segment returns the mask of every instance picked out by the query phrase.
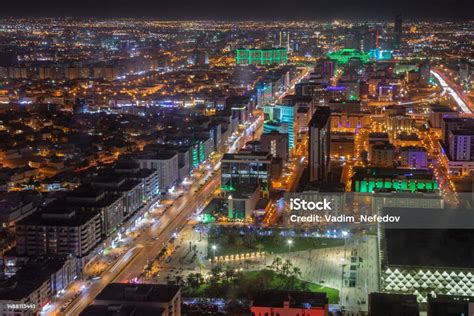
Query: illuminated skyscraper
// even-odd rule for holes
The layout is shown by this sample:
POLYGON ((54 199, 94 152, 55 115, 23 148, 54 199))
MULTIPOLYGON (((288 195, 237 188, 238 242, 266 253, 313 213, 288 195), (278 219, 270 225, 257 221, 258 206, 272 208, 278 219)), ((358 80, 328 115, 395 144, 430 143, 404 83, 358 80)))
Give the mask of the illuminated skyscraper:
POLYGON ((295 146, 298 128, 295 120, 295 110, 294 106, 290 105, 269 105, 263 107, 265 120, 263 131, 264 131, 264 134, 270 133, 273 131, 278 131, 279 133, 288 134, 288 147, 290 152, 295 146))
POLYGON ((325 180, 328 171, 330 158, 330 121, 331 111, 329 107, 318 107, 309 124, 309 181, 321 181, 325 180))

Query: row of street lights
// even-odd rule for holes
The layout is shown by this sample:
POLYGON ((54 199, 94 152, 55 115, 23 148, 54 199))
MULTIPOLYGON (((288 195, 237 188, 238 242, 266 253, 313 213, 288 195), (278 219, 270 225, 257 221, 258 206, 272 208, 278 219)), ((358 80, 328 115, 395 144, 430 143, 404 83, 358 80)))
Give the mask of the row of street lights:
MULTIPOLYGON (((288 239, 287 241, 288 247, 288 253, 292 252, 291 251, 291 247, 293 243, 293 240, 292 239, 288 239)), ((217 245, 213 244, 211 247, 211 248, 213 251, 213 258, 217 257, 216 256, 217 245)))

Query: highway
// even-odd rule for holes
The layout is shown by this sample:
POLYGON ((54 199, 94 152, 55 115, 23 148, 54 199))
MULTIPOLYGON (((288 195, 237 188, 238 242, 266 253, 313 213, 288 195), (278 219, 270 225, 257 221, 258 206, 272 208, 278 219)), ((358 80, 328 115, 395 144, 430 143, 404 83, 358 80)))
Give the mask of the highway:
POLYGON ((472 114, 470 107, 468 106, 468 102, 464 97, 458 90, 455 85, 451 82, 449 80, 443 73, 436 69, 432 69, 431 73, 437 80, 440 84, 443 89, 443 93, 448 93, 452 97, 459 107, 462 112, 466 114, 472 114))
MULTIPOLYGON (((148 262, 156 256, 173 235, 178 233, 197 209, 205 204, 213 194, 220 186, 220 174, 219 170, 221 155, 217 155, 210 163, 201 165, 198 171, 199 175, 187 189, 179 196, 175 198, 173 203, 153 224, 141 228, 139 237, 132 243, 136 246, 127 252, 102 274, 101 279, 93 283, 68 305, 62 313, 57 310, 62 306, 59 304, 53 305, 45 315, 54 315, 61 314, 69 316, 79 315, 110 282, 127 282, 139 276, 148 262)), ((261 120, 257 118, 253 123, 247 125, 243 131, 231 138, 230 151, 238 151, 246 141, 252 138, 254 133, 258 135, 262 128, 261 120)))
POLYGON ((153 259, 170 239, 175 234, 183 227, 193 213, 204 201, 209 196, 220 186, 220 173, 216 172, 207 182, 203 188, 199 189, 199 181, 196 181, 194 185, 180 197, 174 203, 160 218, 156 223, 142 231, 141 236, 137 239, 135 247, 130 250, 102 275, 102 278, 87 289, 76 299, 65 312, 66 315, 79 315, 81 311, 89 305, 99 293, 104 288, 111 282, 126 282, 140 275, 148 261, 153 259))

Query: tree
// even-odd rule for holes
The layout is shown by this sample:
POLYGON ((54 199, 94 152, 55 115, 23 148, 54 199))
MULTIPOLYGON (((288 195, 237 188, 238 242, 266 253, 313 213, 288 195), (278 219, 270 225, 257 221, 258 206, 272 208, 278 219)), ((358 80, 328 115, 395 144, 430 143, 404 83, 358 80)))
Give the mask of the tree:
POLYGON ((201 274, 202 272, 202 268, 204 268, 204 264, 200 257, 198 256, 196 259, 196 267, 200 268, 199 269, 199 273, 201 274))
POLYGON ((176 275, 175 278, 176 285, 181 286, 183 282, 183 277, 180 275, 176 275))
POLYGON ((222 281, 222 267, 219 265, 215 265, 211 270, 211 276, 210 281, 213 282, 218 283, 222 281))
POLYGON ((256 240, 255 232, 250 232, 244 235, 244 242, 245 246, 249 248, 253 248, 255 244, 256 240))
POLYGON ((239 236, 240 237, 236 237, 234 241, 235 246, 238 247, 242 247, 244 243, 243 238, 239 236))
POLYGON ((291 269, 292 271, 293 266, 290 260, 288 258, 282 265, 280 272, 281 272, 281 277, 283 278, 287 278, 290 274, 291 269))
POLYGON ((271 265, 274 270, 278 273, 280 272, 280 266, 282 265, 283 261, 281 257, 279 256, 275 256, 275 258, 273 260, 272 265, 271 265))
POLYGON ((200 286, 202 277, 199 273, 192 273, 188 275, 186 280, 188 288, 194 289, 198 288, 200 286))
POLYGON ((226 266, 225 273, 224 272, 226 282, 229 283, 230 283, 235 276, 235 272, 233 268, 230 266, 226 266))
MULTIPOLYGON (((287 286, 289 290, 295 290, 295 286, 297 282, 297 281, 301 276, 302 275, 301 271, 299 267, 292 267, 290 271, 290 274, 288 278, 287 286)), ((304 283, 305 285, 305 282, 301 282, 304 283)))

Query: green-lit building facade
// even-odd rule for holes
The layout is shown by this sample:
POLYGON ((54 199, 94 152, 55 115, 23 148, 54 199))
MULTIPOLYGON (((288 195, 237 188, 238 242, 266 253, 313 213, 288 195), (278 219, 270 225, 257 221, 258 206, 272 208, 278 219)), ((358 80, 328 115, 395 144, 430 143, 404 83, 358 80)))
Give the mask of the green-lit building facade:
POLYGON ((354 168, 354 174, 352 180, 352 192, 368 193, 376 191, 416 192, 430 192, 438 190, 438 185, 433 175, 425 170, 404 169, 386 168, 354 168))
POLYGON ((240 48, 236 50, 236 65, 279 65, 288 63, 288 52, 287 48, 280 48, 258 49, 254 49, 240 48))
POLYGON ((359 60, 363 63, 368 63, 370 59, 370 58, 369 54, 355 49, 341 49, 341 50, 334 52, 330 53, 327 55, 330 60, 337 62, 338 65, 348 64, 351 60, 359 60))
POLYGON ((264 124, 263 131, 265 134, 270 133, 273 131, 277 131, 284 134, 288 134, 288 146, 290 153, 295 146, 296 139, 297 135, 296 134, 298 129, 295 125, 295 111, 294 106, 290 105, 267 105, 263 106, 264 116, 264 124))

